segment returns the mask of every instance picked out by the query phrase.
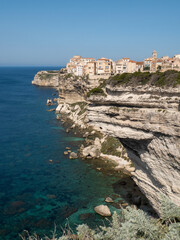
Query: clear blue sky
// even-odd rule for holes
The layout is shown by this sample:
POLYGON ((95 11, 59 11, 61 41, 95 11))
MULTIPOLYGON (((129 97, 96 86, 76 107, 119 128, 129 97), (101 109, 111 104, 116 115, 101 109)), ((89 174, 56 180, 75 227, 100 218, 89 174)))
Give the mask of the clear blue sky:
POLYGON ((152 51, 156 49, 159 57, 166 55, 172 56, 177 53, 180 53, 180 0, 153 0, 149 1, 141 0, 0 0, 0 66, 5 65, 64 65, 74 55, 81 55, 85 57, 106 57, 116 60, 123 57, 129 57, 133 60, 142 60, 146 57, 151 56, 152 51))

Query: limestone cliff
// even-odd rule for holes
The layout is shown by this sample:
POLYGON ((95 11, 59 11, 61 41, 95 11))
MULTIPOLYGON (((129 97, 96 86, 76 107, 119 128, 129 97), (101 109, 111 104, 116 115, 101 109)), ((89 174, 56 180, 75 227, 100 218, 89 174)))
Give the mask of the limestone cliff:
POLYGON ((133 162, 136 170, 132 174, 134 180, 152 204, 152 206, 159 212, 159 200, 160 193, 163 193, 170 197, 173 202, 179 205, 180 203, 180 109, 179 105, 180 99, 180 88, 178 87, 161 88, 149 85, 132 87, 133 86, 113 86, 109 83, 104 90, 106 94, 92 95, 88 99, 91 103, 88 109, 87 116, 91 125, 99 127, 105 133, 118 138, 122 142, 126 149, 130 158, 133 162))
MULTIPOLYGON (((84 128, 92 126, 97 130, 101 131, 107 136, 112 136, 118 139, 126 149, 129 157, 132 161, 136 171, 130 171, 134 180, 142 191, 147 197, 156 211, 159 212, 160 194, 163 193, 169 197, 176 204, 180 205, 180 73, 173 71, 163 73, 145 73, 123 74, 119 76, 115 76, 111 79, 104 82, 101 81, 100 87, 90 91, 85 106, 86 106, 86 111, 83 104, 77 106, 72 103, 84 101, 87 93, 92 87, 96 87, 99 83, 87 77, 77 77, 70 74, 61 74, 57 77, 53 76, 53 80, 50 84, 57 84, 60 98, 58 102, 59 105, 56 111, 62 113, 66 113, 75 124, 84 128)), ((44 83, 44 79, 37 74, 33 83, 40 85, 47 85, 47 78, 44 83)), ((121 166, 124 159, 120 161, 121 166)))
POLYGON ((32 84, 45 87, 58 87, 59 83, 59 72, 57 71, 42 71, 38 72, 35 76, 33 82, 32 80, 32 84))

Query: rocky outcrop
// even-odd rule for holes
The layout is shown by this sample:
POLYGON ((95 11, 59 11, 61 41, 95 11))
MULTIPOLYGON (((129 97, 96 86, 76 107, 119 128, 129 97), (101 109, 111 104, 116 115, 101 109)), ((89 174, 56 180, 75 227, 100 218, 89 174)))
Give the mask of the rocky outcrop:
POLYGON ((71 152, 69 156, 70 159, 74 159, 78 158, 78 157, 77 153, 73 152, 71 152))
POLYGON ((125 149, 122 144, 118 141, 114 143, 113 139, 108 139, 107 135, 100 130, 102 129, 90 126, 89 121, 87 117, 87 110, 88 102, 79 102, 71 104, 65 102, 61 102, 56 109, 57 119, 59 119, 59 113, 63 115, 63 117, 67 118, 72 121, 73 124, 70 128, 72 129, 76 127, 80 128, 82 130, 86 131, 84 135, 85 139, 86 146, 81 146, 80 150, 80 154, 82 158, 99 158, 106 161, 114 163, 117 166, 113 169, 117 171, 119 170, 129 175, 136 170, 132 167, 132 163, 128 157, 125 149), (109 150, 106 149, 109 148, 109 150))
POLYGON ((57 71, 42 71, 38 72, 35 76, 33 82, 32 80, 32 84, 45 87, 58 87, 59 83, 59 72, 57 71))
POLYGON ((159 211, 160 194, 163 193, 169 197, 174 203, 179 204, 180 202, 180 117, 180 111, 179 107, 180 97, 180 90, 178 87, 165 89, 161 88, 145 86, 133 87, 126 87, 120 86, 118 87, 106 86, 106 97, 104 96, 92 95, 89 99, 92 103, 88 108, 87 116, 90 124, 99 128, 107 134, 118 138, 122 142, 126 149, 130 158, 133 162, 136 170, 132 172, 133 178, 142 191, 147 197, 156 211, 159 211))

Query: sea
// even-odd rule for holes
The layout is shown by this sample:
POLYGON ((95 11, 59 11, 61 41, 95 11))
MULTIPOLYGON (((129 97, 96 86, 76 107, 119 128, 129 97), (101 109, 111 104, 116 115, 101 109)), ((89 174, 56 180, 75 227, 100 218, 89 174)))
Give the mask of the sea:
MULTIPOLYGON (((108 195, 117 201, 126 202, 125 196, 131 193, 134 183, 128 178, 124 178, 118 174, 114 174, 105 167, 106 171, 100 171, 103 167, 104 162, 97 162, 85 161, 79 158, 74 160, 63 154, 67 147, 76 152, 84 140, 81 136, 76 135, 72 133, 67 133, 60 120, 56 120, 55 111, 49 112, 49 107, 45 105, 48 98, 57 97, 56 89, 36 86, 31 83, 36 73, 41 70, 59 70, 60 66, 50 67, 47 66, 43 67, 0 67, 0 239, 5 240, 21 239, 20 235, 25 236, 27 231, 31 234, 36 233, 40 236, 47 236, 51 237, 55 228, 57 236, 61 236, 62 230, 68 228, 75 232, 78 224, 87 224, 93 228, 105 223, 105 219, 94 212, 94 207, 101 204, 105 204, 104 200, 108 195)), ((116 210, 120 211, 115 204, 108 204, 112 212, 116 210)))

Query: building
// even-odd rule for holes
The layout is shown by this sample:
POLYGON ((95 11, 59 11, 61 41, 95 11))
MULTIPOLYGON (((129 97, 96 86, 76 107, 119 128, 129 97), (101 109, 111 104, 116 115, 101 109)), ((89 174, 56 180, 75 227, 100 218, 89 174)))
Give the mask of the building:
POLYGON ((152 54, 152 56, 154 60, 157 59, 157 51, 155 49, 152 54))
POLYGON ((143 71, 144 63, 145 62, 136 62, 136 72, 142 72, 143 71))
POLYGON ((96 74, 99 75, 111 75, 113 72, 112 64, 112 60, 104 58, 100 58, 102 59, 98 59, 96 63, 96 74))
POLYGON ((146 58, 144 61, 144 70, 148 70, 152 72, 156 72, 157 70, 157 59, 158 61, 157 56, 157 52, 155 49, 152 54, 152 57, 146 58))
POLYGON ((127 62, 127 71, 128 73, 132 73, 136 72, 136 61, 130 60, 127 62))
POLYGON ((96 75, 96 61, 93 61, 89 62, 85 65, 84 70, 84 74, 89 75, 96 75))
POLYGON ((81 56, 77 55, 70 59, 70 61, 66 66, 68 74, 69 73, 71 73, 77 76, 83 76, 83 75, 85 71, 85 67, 88 63, 96 61, 96 59, 94 58, 82 58, 81 56))
POLYGON ((176 58, 180 59, 180 54, 177 54, 173 57, 176 58))
POLYGON ((120 74, 126 72, 126 67, 127 69, 126 63, 123 63, 125 62, 121 59, 119 60, 117 60, 116 63, 116 68, 115 72, 116 74, 120 74))
POLYGON ((115 72, 116 74, 129 73, 133 73, 140 70, 141 72, 143 69, 143 62, 139 62, 138 66, 137 63, 138 62, 128 59, 130 58, 123 58, 121 59, 116 61, 116 72, 115 72))

